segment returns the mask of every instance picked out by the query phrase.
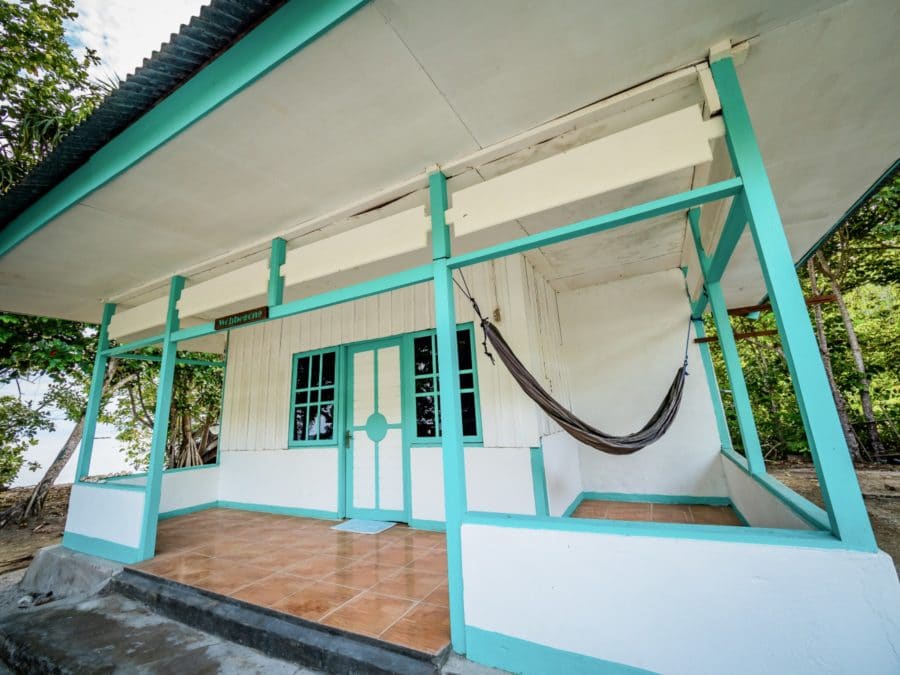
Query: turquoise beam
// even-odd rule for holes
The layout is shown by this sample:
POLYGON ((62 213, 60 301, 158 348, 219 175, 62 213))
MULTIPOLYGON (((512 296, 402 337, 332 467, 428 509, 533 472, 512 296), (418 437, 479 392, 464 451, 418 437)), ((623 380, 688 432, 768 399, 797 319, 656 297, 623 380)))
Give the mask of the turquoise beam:
POLYGON ((90 161, 79 168, 4 228, 0 234, 0 256, 4 255, 51 220, 173 138, 289 57, 315 40, 365 4, 366 0, 330 0, 326 2, 309 2, 305 0, 290 0, 231 47, 91 156, 90 161))
POLYGON ((269 264, 268 301, 269 308, 283 304, 284 277, 281 274, 281 268, 285 261, 286 251, 286 240, 279 238, 272 239, 269 264))
MULTIPOLYGON (((703 364, 715 416, 722 449, 732 450, 733 446, 730 432, 728 427, 720 390, 709 348, 708 343, 699 343, 698 346, 703 364)), ((694 318, 695 335, 699 338, 706 337, 705 328, 702 318, 694 318)))
POLYGON ((533 483, 533 491, 535 503, 535 515, 540 516, 549 516, 549 503, 546 480, 544 457, 542 447, 532 447, 530 451, 531 467, 533 483))
POLYGON ((848 547, 868 551, 877 550, 872 530, 814 335, 788 243, 732 60, 726 57, 711 64, 712 75, 720 98, 727 142, 735 172, 744 182, 744 207, 772 306, 817 473, 820 487, 833 533, 848 547))
POLYGON ((171 339, 179 324, 177 304, 184 286, 184 277, 176 276, 171 279, 168 306, 157 391, 157 395, 146 485, 140 547, 142 559, 154 557, 158 516, 168 432, 174 375, 177 353, 177 342, 171 339))
POLYGON ((108 358, 105 353, 108 346, 108 326, 116 308, 114 304, 108 303, 104 305, 101 323, 99 328, 97 344, 89 395, 86 410, 81 444, 76 467, 75 482, 77 483, 89 474, 92 452, 97 420, 102 407, 103 386, 105 379, 108 358))
MULTIPOLYGON (((198 359, 182 358, 176 358, 175 365, 186 365, 212 367, 225 367, 225 361, 211 361, 198 359)), ((157 362, 162 360, 162 355, 130 354, 120 354, 116 358, 127 360, 135 360, 157 362)))
POLYGON ((124 345, 119 345, 115 347, 109 347, 105 349, 105 355, 109 357, 113 356, 117 356, 141 349, 145 347, 152 346, 159 344, 163 341, 164 337, 162 334, 159 334, 132 342, 124 345))
POLYGON ((465 254, 453 257, 449 260, 451 268, 458 268, 563 242, 572 239, 608 230, 655 217, 685 210, 708 202, 715 201, 736 195, 741 191, 742 183, 740 178, 730 179, 645 203, 536 234, 523 237, 465 254))
POLYGON ((436 256, 433 267, 437 349, 440 390, 439 394, 444 484, 451 638, 452 648, 458 653, 465 654, 465 629, 461 543, 461 531, 462 519, 467 510, 464 449, 461 419, 458 354, 456 334, 457 330, 454 299, 453 271, 448 264, 450 249, 444 213, 446 206, 446 179, 442 173, 433 173, 429 179, 431 197, 438 197, 431 203, 432 235, 433 249, 436 256))
POLYGON ((740 239, 747 221, 742 200, 736 196, 733 200, 718 243, 714 252, 711 256, 707 276, 709 281, 720 281, 730 259, 740 239))

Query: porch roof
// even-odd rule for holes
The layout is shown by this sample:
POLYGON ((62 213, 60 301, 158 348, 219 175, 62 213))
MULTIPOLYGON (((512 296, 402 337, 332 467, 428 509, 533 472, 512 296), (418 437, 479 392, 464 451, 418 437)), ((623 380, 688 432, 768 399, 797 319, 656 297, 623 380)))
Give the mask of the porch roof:
MULTIPOLYGON (((323 35, 315 31, 306 46, 104 182, 80 195, 7 252, 0 262, 0 309, 96 322, 105 299, 131 306, 164 295, 171 274, 186 274, 189 284, 266 257, 270 238, 282 235, 293 247, 367 220, 366 212, 395 202, 407 208, 424 200, 427 166, 452 166, 450 189, 472 185, 533 157, 563 151, 589 137, 630 126, 693 101, 696 93, 675 86, 643 101, 624 95, 614 114, 593 116, 589 133, 565 124, 549 139, 534 131, 567 115, 705 58, 709 46, 725 39, 752 43, 739 74, 795 255, 798 260, 900 153, 894 118, 900 92, 883 84, 900 79, 900 65, 893 44, 900 11, 890 0, 767 2, 752 7, 697 0, 689 6, 628 4, 613 10, 593 3, 538 3, 524 11, 515 3, 437 4, 376 0, 351 13, 323 35)), ((684 217, 678 216, 610 232, 589 249, 577 241, 534 253, 537 265, 558 289, 678 266, 688 261, 684 217)), ((690 188, 696 177, 688 170, 628 191, 509 224, 509 236, 690 188)), ((752 243, 744 234, 722 283, 730 303, 752 304, 764 293, 752 243)), ((5 225, 0 237, 9 237, 45 205, 53 190, 5 225)), ((139 106, 156 106, 125 129, 149 122, 165 102, 151 96, 139 106)), ((259 4, 245 16, 246 28, 268 11, 259 4)), ((281 11, 299 11, 291 1, 259 27, 277 25, 281 11)), ((182 89, 196 82, 208 67, 194 72, 182 89)), ((246 31, 233 25, 232 41, 246 31)), ((345 1, 342 6, 349 13, 357 3, 345 1)), ((215 0, 216 9, 234 4, 215 0)))

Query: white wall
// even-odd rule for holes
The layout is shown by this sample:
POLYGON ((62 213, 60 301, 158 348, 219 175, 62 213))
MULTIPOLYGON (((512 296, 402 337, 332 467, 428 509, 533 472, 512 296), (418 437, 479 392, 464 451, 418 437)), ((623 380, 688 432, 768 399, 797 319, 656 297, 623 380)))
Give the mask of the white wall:
POLYGON ((510 528, 465 524, 462 529, 465 616, 467 625, 564 650, 666 674, 777 673, 900 673, 900 588, 893 565, 887 554, 710 541, 510 528))
POLYGON ((99 487, 76 484, 72 486, 65 529, 66 531, 131 547, 139 547, 142 525, 145 494, 143 490, 131 490, 108 487, 99 487))
POLYGON ((164 472, 162 483, 159 513, 164 514, 168 512, 217 501, 219 489, 219 467, 212 465, 207 467, 164 472))
POLYGON ((218 500, 224 501, 333 512, 337 510, 338 498, 338 456, 335 448, 299 448, 290 450, 270 450, 251 452, 224 451, 221 456, 218 500))
POLYGON ((722 455, 721 462, 727 482, 732 502, 751 526, 760 527, 808 530, 813 529, 805 520, 801 518, 785 504, 727 458, 722 455))
POLYGON ((549 516, 561 516, 582 492, 583 488, 579 460, 579 443, 566 433, 560 431, 542 438, 545 477, 549 504, 549 516))
MULTIPOLYGON (((690 311, 680 270, 671 270, 562 293, 558 296, 564 355, 575 413, 593 425, 613 434, 628 434, 642 427, 660 404, 677 370, 681 365, 690 311)), ((698 347, 691 341, 689 371, 681 407, 672 427, 660 441, 630 456, 612 456, 581 445, 580 462, 584 491, 677 495, 726 496, 727 489, 719 460, 720 443, 698 347)))

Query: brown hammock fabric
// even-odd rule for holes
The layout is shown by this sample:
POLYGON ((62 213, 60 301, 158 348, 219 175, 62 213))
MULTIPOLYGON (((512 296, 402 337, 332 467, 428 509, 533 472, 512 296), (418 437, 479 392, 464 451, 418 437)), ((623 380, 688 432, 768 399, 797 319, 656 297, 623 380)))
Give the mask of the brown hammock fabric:
POLYGON ((606 453, 618 455, 631 454, 660 439, 670 427, 675 418, 681 402, 687 369, 687 353, 683 365, 678 370, 663 401, 645 426, 638 431, 624 436, 614 436, 603 432, 581 420, 555 400, 528 371, 509 346, 497 328, 488 319, 481 317, 481 325, 485 335, 501 360, 526 394, 569 434, 584 444, 606 453))

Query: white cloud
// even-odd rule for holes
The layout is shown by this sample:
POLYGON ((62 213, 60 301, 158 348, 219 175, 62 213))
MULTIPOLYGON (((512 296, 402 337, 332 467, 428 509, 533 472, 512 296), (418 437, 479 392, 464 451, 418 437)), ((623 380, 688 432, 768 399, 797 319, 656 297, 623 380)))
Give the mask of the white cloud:
POLYGON ((67 27, 69 38, 74 45, 88 47, 97 51, 103 62, 102 66, 93 72, 96 77, 107 79, 114 73, 122 79, 132 72, 164 42, 168 41, 172 33, 177 33, 181 25, 188 22, 206 2, 202 0, 76 0, 75 7, 79 15, 75 22, 67 27))

